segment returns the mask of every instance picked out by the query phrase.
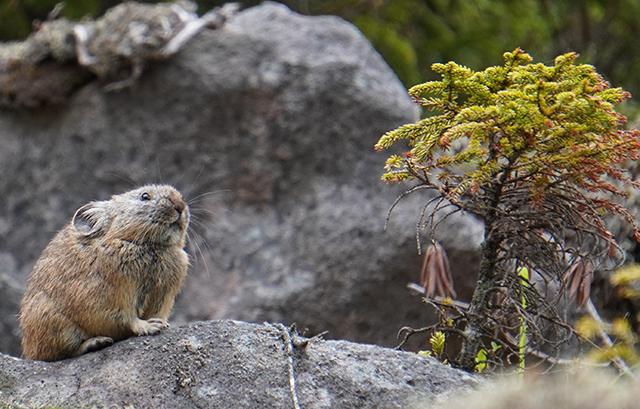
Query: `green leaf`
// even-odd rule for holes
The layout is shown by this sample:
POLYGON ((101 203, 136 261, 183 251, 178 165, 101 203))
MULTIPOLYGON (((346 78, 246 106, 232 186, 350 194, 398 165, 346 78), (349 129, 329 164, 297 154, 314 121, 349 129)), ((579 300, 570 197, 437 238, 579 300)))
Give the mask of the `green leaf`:
POLYGON ((483 348, 481 348, 477 353, 475 359, 476 364, 475 367, 475 371, 479 373, 481 373, 485 371, 487 367, 487 351, 483 348))

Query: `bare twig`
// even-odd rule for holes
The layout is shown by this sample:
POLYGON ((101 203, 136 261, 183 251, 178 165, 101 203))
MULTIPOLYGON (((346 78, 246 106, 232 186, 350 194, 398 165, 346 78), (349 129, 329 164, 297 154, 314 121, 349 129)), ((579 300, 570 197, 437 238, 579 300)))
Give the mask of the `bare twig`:
MULTIPOLYGON (((173 55, 178 51, 192 38, 206 27, 217 28, 223 25, 225 21, 235 14, 239 8, 239 3, 228 3, 221 7, 211 10, 199 18, 195 15, 188 15, 183 18, 185 25, 164 47, 160 52, 161 55, 167 57, 173 55)), ((181 9, 177 5, 174 9, 181 9)))
POLYGON ((309 338, 303 338, 298 334, 295 323, 288 328, 284 325, 279 323, 266 323, 265 321, 264 325, 276 330, 280 338, 283 342, 287 356, 289 384, 289 388, 292 399, 294 409, 301 409, 298 398, 294 365, 294 348, 306 348, 310 343, 323 339, 321 338, 329 332, 327 330, 309 338))
POLYGON ((397 338, 403 337, 402 338, 401 342, 394 348, 400 350, 404 346, 411 336, 416 334, 428 332, 436 328, 439 324, 435 324, 430 326, 416 329, 409 327, 403 327, 398 331, 397 338))
MULTIPOLYGON (((460 309, 465 310, 469 308, 469 304, 464 302, 448 298, 437 296, 435 296, 428 299, 442 306, 454 306, 460 309)), ((407 286, 408 289, 421 295, 425 295, 425 289, 418 284, 414 283, 408 283, 407 286)))
MULTIPOLYGON (((405 191, 398 196, 391 205, 387 211, 387 215, 385 219, 384 230, 386 231, 388 227, 391 215, 395 207, 406 197, 418 190, 425 189, 430 189, 433 187, 431 186, 419 184, 405 191)), ((439 197, 436 197, 431 200, 439 199, 439 197)))
POLYGON ((324 339, 322 338, 330 332, 328 331, 324 331, 320 333, 313 336, 309 338, 302 338, 298 336, 297 332, 292 332, 292 339, 294 347, 299 348, 306 348, 309 343, 312 343, 324 339))
POLYGON ((279 336, 283 342, 287 356, 289 384, 289 388, 292 399, 294 409, 301 409, 297 394, 294 364, 293 349, 294 347, 291 334, 291 329, 286 327, 282 324, 278 323, 265 323, 265 325, 269 326, 278 331, 279 336))

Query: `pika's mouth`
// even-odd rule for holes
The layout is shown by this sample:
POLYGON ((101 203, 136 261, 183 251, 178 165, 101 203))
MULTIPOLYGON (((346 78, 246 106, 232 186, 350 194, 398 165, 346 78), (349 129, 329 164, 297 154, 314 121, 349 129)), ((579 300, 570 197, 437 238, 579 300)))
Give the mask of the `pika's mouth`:
POLYGON ((183 215, 177 215, 176 219, 173 222, 169 223, 169 228, 181 231, 185 229, 186 227, 187 222, 184 217, 181 216, 183 215))
POLYGON ((173 231, 177 231, 181 232, 185 230, 187 226, 189 221, 188 215, 187 213, 186 217, 184 212, 173 212, 171 213, 167 212, 166 215, 167 219, 165 221, 165 225, 168 230, 173 231))

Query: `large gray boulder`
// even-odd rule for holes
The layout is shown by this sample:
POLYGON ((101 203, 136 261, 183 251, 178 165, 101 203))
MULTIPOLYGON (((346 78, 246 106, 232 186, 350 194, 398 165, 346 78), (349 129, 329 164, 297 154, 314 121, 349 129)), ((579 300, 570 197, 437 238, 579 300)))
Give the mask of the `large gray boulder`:
POLYGON ((0 407, 35 408, 45 407, 152 408, 293 408, 292 383, 300 406, 305 409, 336 408, 404 408, 415 402, 424 402, 470 389, 478 384, 476 377, 444 365, 431 358, 422 358, 416 354, 340 341, 313 340, 305 346, 293 347, 291 355, 285 345, 283 332, 272 326, 257 325, 234 321, 200 322, 169 330, 157 336, 125 340, 103 350, 73 359, 51 363, 26 361, 0 354, 0 407), (293 367, 293 376, 288 375, 293 367))
MULTIPOLYGON (((295 14, 282 5, 268 3, 241 12, 220 29, 202 32, 171 60, 151 66, 132 88, 108 93, 95 81, 80 88, 65 104, 37 110, 0 112, 0 206, 0 259, 13 278, 21 286, 44 246, 83 203, 125 191, 138 184, 157 181, 173 183, 191 199, 194 218, 191 250, 194 264, 174 312, 178 321, 225 318, 293 322, 317 332, 329 329, 331 337, 391 345, 400 326, 424 324, 426 308, 406 292, 405 284, 416 279, 421 262, 414 245, 414 225, 423 200, 413 200, 399 207, 386 234, 383 229, 386 210, 403 187, 386 186, 378 180, 386 156, 371 149, 381 133, 417 119, 418 111, 389 67, 354 27, 337 17, 308 17, 295 14)), ((473 277, 482 230, 479 222, 459 216, 440 227, 441 240, 448 251, 457 277, 473 277)), ((3 308, 3 316, 15 317, 17 303, 3 308)), ((473 279, 463 283, 460 293, 468 295, 473 279)))

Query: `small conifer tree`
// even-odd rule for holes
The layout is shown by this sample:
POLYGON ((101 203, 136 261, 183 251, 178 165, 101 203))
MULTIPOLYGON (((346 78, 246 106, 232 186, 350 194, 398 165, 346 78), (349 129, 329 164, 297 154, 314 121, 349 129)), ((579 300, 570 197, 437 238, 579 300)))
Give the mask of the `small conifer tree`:
POLYGON ((406 192, 428 189, 436 193, 435 211, 447 206, 473 214, 484 221, 485 231, 477 284, 469 307, 456 333, 463 335, 463 346, 455 364, 473 370, 477 354, 491 339, 507 340, 501 333, 514 328, 513 319, 527 319, 531 340, 546 340, 540 321, 566 327, 536 285, 523 285, 518 272, 523 266, 543 278, 558 283, 571 281, 580 283, 582 299, 588 298, 589 281, 563 275, 589 271, 622 254, 613 236, 605 227, 603 216, 616 213, 632 225, 636 241, 640 238, 638 227, 628 211, 614 199, 635 185, 623 167, 624 162, 640 158, 640 131, 622 129, 627 118, 615 111, 615 106, 631 96, 623 89, 610 87, 591 65, 576 64, 577 53, 558 56, 552 66, 532 62, 532 58, 522 50, 504 53, 504 65, 476 71, 452 62, 431 66, 442 79, 414 86, 408 91, 415 101, 433 114, 415 123, 402 126, 383 135, 375 146, 375 150, 385 150, 401 140, 408 142, 410 150, 402 155, 391 155, 386 162, 383 180, 389 182, 418 182, 406 192))

